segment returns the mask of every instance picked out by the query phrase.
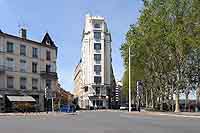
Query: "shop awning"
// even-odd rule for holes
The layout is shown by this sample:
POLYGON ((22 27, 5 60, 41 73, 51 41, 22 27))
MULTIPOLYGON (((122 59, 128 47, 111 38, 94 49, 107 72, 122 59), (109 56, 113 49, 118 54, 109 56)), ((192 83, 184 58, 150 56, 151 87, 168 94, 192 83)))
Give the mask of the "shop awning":
POLYGON ((8 96, 6 97, 10 100, 8 101, 15 102, 36 102, 36 100, 31 96, 8 96))

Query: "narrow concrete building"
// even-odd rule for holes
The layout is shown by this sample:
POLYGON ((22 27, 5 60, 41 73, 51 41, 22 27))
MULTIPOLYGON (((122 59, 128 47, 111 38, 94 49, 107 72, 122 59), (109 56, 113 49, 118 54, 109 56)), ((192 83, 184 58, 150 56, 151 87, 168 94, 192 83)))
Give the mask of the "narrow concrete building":
POLYGON ((111 39, 111 35, 108 29, 107 24, 104 18, 99 16, 94 16, 86 15, 85 19, 85 23, 82 38, 81 59, 75 70, 74 75, 74 82, 75 86, 74 91, 75 95, 78 99, 78 103, 81 109, 82 108, 90 109, 95 108, 109 108, 111 100, 111 91, 113 84, 113 80, 114 76, 112 70, 112 62, 111 51, 112 53, 111 44, 112 40, 111 39))

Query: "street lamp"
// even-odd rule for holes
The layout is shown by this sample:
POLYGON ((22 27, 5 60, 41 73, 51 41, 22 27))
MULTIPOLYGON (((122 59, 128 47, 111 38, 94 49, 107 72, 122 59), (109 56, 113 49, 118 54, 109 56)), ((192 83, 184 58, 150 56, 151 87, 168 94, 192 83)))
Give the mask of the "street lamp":
POLYGON ((129 48, 129 112, 131 112, 131 58, 130 45, 129 48))

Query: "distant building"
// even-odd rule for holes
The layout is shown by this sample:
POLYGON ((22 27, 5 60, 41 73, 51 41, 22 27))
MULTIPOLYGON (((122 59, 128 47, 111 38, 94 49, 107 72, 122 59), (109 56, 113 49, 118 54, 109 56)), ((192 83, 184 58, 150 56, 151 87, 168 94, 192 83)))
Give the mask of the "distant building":
POLYGON ((109 108, 111 100, 112 84, 114 76, 112 71, 111 44, 111 35, 109 31, 108 30, 106 22, 104 18, 103 17, 86 15, 85 22, 85 26, 83 31, 82 42, 81 55, 81 59, 75 70, 74 75, 74 82, 75 86, 74 91, 75 96, 78 98, 78 103, 81 108, 85 108, 90 109, 95 107, 100 108, 109 108))
POLYGON ((56 87, 57 75, 56 70, 57 52, 57 48, 55 44, 47 32, 41 42, 31 40, 27 38, 27 32, 23 27, 20 31, 20 37, 16 36, 5 33, 0 30, 0 91, 1 107, 0 111, 2 112, 14 110, 16 102, 22 100, 29 102, 24 96, 29 96, 33 101, 33 98, 35 102, 34 106, 40 111, 44 111, 44 88, 47 87, 48 97, 52 97, 54 93, 56 87))
POLYGON ((122 94, 121 93, 122 89, 122 85, 121 81, 117 81, 115 85, 115 89, 114 87, 112 93, 113 94, 112 99, 112 108, 116 109, 120 108, 121 102, 121 98, 122 94))
MULTIPOLYGON (((127 106, 128 104, 128 96, 126 95, 125 94, 123 89, 125 89, 123 86, 123 82, 121 81, 117 81, 116 90, 116 92, 118 92, 116 96, 117 96, 117 100, 118 98, 120 102, 119 103, 120 106, 127 106)), ((133 100, 132 103, 134 103, 133 100)))
POLYGON ((59 104, 59 106, 70 104, 72 104, 74 100, 74 95, 70 93, 71 92, 64 90, 66 89, 63 89, 59 83, 57 83, 56 96, 55 100, 54 98, 55 103, 59 104))

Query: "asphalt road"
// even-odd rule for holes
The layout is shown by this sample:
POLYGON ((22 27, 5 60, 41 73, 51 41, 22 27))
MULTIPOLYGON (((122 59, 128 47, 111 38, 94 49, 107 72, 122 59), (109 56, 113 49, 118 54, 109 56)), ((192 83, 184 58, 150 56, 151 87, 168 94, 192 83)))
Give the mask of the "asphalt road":
POLYGON ((43 116, 10 116, 6 117, 0 116, 0 133, 200 133, 200 119, 190 118, 171 117, 163 116, 139 115, 130 114, 123 112, 81 112, 77 115, 73 115, 43 116))

